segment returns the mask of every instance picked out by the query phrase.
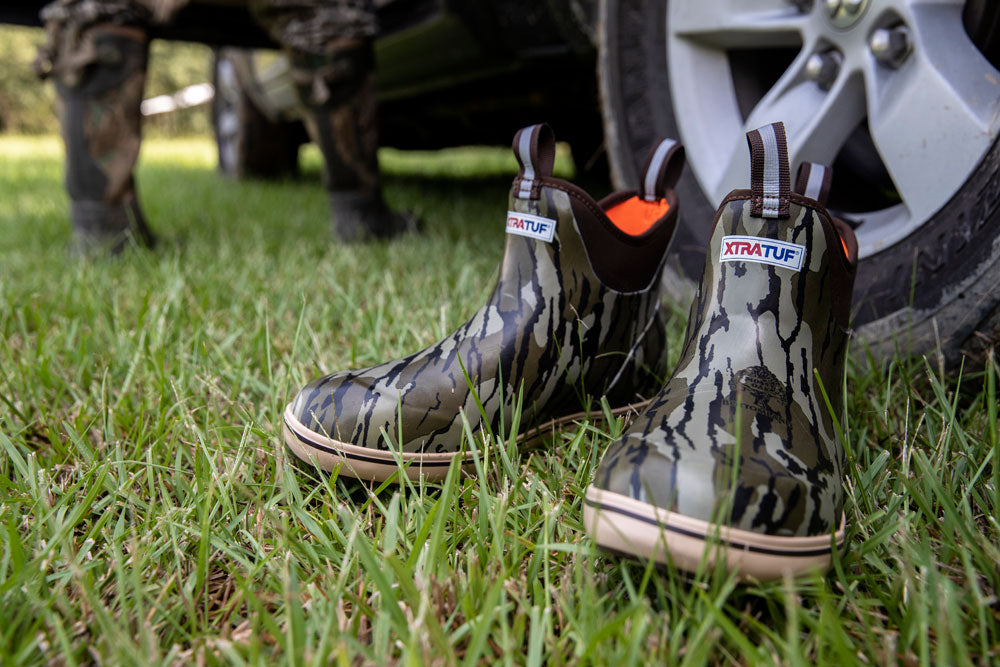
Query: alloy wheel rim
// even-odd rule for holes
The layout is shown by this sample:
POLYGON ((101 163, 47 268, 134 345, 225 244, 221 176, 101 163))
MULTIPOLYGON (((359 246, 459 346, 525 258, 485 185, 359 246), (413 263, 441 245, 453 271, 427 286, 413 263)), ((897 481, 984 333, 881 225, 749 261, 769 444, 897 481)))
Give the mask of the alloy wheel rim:
POLYGON ((215 93, 218 99, 216 109, 216 130, 219 149, 219 158, 224 171, 229 172, 235 170, 238 158, 238 145, 240 130, 240 121, 238 109, 239 86, 234 65, 228 58, 222 58, 217 61, 217 80, 215 93))
POLYGON ((1000 131, 1000 73, 986 60, 964 30, 961 0, 755 0, 700 0, 696 2, 673 1, 668 4, 667 33, 668 70, 675 115, 693 173, 705 193, 715 202, 750 181, 743 138, 744 132, 780 120, 787 126, 792 169, 805 160, 831 165, 852 134, 866 120, 873 146, 892 183, 891 204, 871 210, 852 211, 846 215, 857 228, 860 257, 870 256, 907 238, 943 207, 976 168, 1000 131), (796 56, 743 117, 731 67, 732 56, 778 46, 796 50, 796 56))

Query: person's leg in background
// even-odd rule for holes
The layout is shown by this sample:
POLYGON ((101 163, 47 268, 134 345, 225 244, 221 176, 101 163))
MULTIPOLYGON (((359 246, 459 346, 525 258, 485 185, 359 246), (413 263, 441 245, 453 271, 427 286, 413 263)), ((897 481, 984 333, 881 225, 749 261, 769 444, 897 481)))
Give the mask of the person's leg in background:
POLYGON ((415 228, 415 220, 408 214, 391 211, 383 200, 377 154, 378 134, 374 88, 374 60, 373 39, 377 29, 374 3, 369 0, 253 0, 251 6, 257 20, 290 54, 295 85, 305 111, 304 118, 311 137, 319 147, 325 162, 324 179, 329 195, 334 234, 341 240, 350 241, 389 237, 415 228))
POLYGON ((146 223, 138 201, 133 174, 141 143, 141 105, 148 59, 148 39, 146 30, 152 15, 144 5, 122 0, 58 0, 44 7, 41 15, 46 27, 48 42, 40 50, 36 66, 40 76, 54 78, 57 94, 57 109, 66 150, 65 182, 71 202, 70 213, 77 249, 83 253, 105 250, 117 252, 131 242, 152 247, 154 238, 146 223))

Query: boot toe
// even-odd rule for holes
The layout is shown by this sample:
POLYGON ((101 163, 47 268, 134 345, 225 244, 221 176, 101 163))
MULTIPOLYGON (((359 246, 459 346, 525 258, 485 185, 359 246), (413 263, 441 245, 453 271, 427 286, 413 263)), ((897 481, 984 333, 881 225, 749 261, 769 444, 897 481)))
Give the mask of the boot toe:
MULTIPOLYGON (((437 395, 433 390, 422 392, 384 380, 384 367, 340 372, 317 379, 303 387, 289 406, 290 415, 313 435, 319 435, 336 443, 375 450, 401 449, 407 451, 420 450, 425 441, 437 430, 445 430, 446 425, 454 421, 454 415, 448 410, 435 410, 431 408, 437 395), (451 419, 443 419, 442 413, 451 419)), ((301 430, 296 424, 292 430, 301 430)))
MULTIPOLYGON (((735 528, 774 535, 794 535, 801 536, 827 533, 840 519, 839 515, 823 510, 840 506, 836 501, 816 503, 817 494, 837 495, 839 487, 808 484, 792 475, 764 468, 755 461, 750 462, 734 476, 719 469, 715 459, 693 453, 674 459, 640 437, 626 436, 611 448, 598 468, 592 483, 594 488, 620 495, 669 512, 706 522, 727 524, 735 528)), ((677 452, 684 452, 683 447, 667 447, 677 452)))
POLYGON ((313 380, 303 387, 289 405, 289 413, 299 424, 292 430, 299 430, 298 426, 325 437, 342 442, 352 442, 352 436, 357 430, 358 410, 337 409, 335 398, 346 391, 354 384, 348 375, 338 373, 313 380))

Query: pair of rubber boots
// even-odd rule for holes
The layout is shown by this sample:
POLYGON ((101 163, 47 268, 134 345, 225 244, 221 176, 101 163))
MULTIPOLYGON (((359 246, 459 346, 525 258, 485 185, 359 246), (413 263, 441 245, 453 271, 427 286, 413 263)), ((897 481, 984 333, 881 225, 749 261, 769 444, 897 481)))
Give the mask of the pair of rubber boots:
POLYGON ((598 203, 574 185, 553 177, 554 139, 547 125, 521 129, 513 144, 521 168, 512 186, 506 221, 508 235, 499 278, 489 302, 453 334, 414 355, 372 368, 335 373, 308 384, 284 411, 284 438, 297 457, 342 475, 380 481, 397 474, 441 480, 456 457, 466 467, 474 455, 463 434, 511 424, 518 406, 521 425, 534 430, 578 418, 588 395, 603 396, 614 409, 638 415, 610 447, 585 495, 584 520, 587 532, 602 546, 692 571, 719 561, 745 578, 767 579, 829 566, 832 551, 843 542, 842 452, 827 405, 840 405, 857 246, 852 231, 825 211, 830 172, 819 165, 803 164, 792 193, 783 126, 779 122, 750 133, 752 188, 730 192, 716 214, 704 275, 692 308, 680 363, 666 384, 666 341, 661 299, 663 261, 677 221, 678 201, 673 189, 683 165, 683 148, 668 139, 650 153, 639 190, 614 193, 598 203))
MULTIPOLYGON (((144 30, 136 27, 104 25, 91 28, 82 36, 76 54, 62 54, 53 62, 45 63, 39 73, 56 78, 60 121, 67 154, 66 177, 76 249, 83 254, 107 251, 118 253, 131 243, 152 247, 156 243, 139 206, 133 174, 141 142, 141 104, 148 61, 148 39, 144 30)), ((320 55, 293 54, 293 73, 310 133, 321 149, 335 237, 345 242, 391 237, 417 228, 412 215, 391 211, 382 197, 377 156, 377 134, 373 75, 374 59, 372 43, 365 41, 347 49, 320 55)))

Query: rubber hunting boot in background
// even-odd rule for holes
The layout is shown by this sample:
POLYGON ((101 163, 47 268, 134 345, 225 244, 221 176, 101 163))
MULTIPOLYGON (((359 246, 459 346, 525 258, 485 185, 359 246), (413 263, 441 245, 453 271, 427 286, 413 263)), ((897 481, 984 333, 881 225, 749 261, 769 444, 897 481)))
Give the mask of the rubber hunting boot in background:
POLYGON ((133 174, 141 142, 141 105, 148 58, 148 41, 144 32, 138 28, 113 25, 102 25, 88 29, 80 39, 82 46, 73 57, 83 65, 58 68, 66 61, 59 61, 51 74, 56 80, 58 114, 66 149, 66 184, 71 203, 71 217, 77 249, 84 253, 99 251, 119 252, 132 241, 145 246, 153 246, 154 238, 146 223, 137 198, 133 174))
POLYGON ((359 241, 388 238, 417 228, 416 220, 411 214, 392 211, 383 200, 377 155, 378 135, 374 86, 374 51, 370 38, 354 38, 324 54, 312 54, 297 50, 291 51, 293 81, 306 111, 304 118, 309 134, 319 147, 324 159, 324 181, 328 190, 334 234, 342 241, 359 241))
POLYGON ((705 269, 691 313, 680 362, 661 393, 609 448, 585 496, 585 528, 598 544, 645 559, 669 561, 682 570, 697 571, 704 557, 710 565, 721 559, 744 579, 768 579, 829 566, 833 548, 843 543, 843 450, 821 391, 820 381, 834 408, 841 406, 850 309, 858 245, 850 227, 828 215, 823 201, 829 188, 829 173, 821 166, 804 164, 796 188, 810 196, 791 192, 784 126, 779 122, 749 133, 752 190, 735 190, 726 197, 716 213, 705 269))
POLYGON ((463 448, 463 414, 475 434, 488 425, 496 432, 502 420, 510 428, 519 393, 522 397, 521 429, 577 417, 588 401, 585 395, 606 396, 611 407, 626 409, 651 397, 662 384, 666 361, 665 330, 661 306, 661 277, 664 259, 677 219, 677 198, 672 188, 683 165, 683 149, 666 139, 651 153, 642 190, 615 193, 598 203, 571 183, 552 177, 556 141, 547 125, 535 125, 517 132, 513 146, 521 168, 512 186, 506 219, 506 245, 497 284, 488 302, 450 336, 410 356, 370 368, 335 373, 309 383, 287 407, 284 416, 284 441, 299 458, 343 475, 381 481, 398 472, 397 456, 411 478, 442 479, 455 457, 467 466, 472 460, 467 442, 463 448))

